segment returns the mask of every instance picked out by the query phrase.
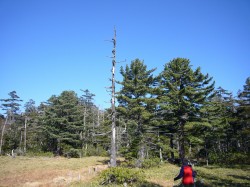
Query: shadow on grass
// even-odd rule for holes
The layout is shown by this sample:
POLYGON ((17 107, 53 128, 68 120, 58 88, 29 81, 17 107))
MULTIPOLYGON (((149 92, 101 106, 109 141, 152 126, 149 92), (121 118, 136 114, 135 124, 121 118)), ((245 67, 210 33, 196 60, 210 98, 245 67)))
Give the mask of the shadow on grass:
POLYGON ((202 186, 206 187, 215 186, 229 187, 233 186, 242 187, 250 187, 250 182, 249 178, 241 176, 233 175, 231 175, 232 177, 240 179, 245 181, 237 182, 231 179, 223 179, 216 177, 212 176, 214 175, 209 175, 207 172, 206 175, 200 175, 202 176, 198 178, 203 178, 203 179, 201 182, 199 179, 196 183, 196 187, 202 186), (206 182, 202 182, 204 181, 209 181, 209 184, 206 184, 206 182))
POLYGON ((250 185, 250 177, 243 176, 233 175, 227 175, 230 176, 234 178, 244 180, 248 180, 250 185))
POLYGON ((144 182, 140 184, 136 185, 136 187, 164 187, 158 184, 153 183, 145 181, 146 182, 144 182))
POLYGON ((199 166, 202 167, 209 169, 217 169, 221 168, 236 169, 240 169, 246 171, 250 171, 250 165, 211 165, 207 166, 203 165, 205 166, 199 166))
MULTIPOLYGON (((200 181, 196 181, 195 183, 195 187, 210 187, 214 185, 210 185, 203 183, 205 182, 200 181)), ((172 187, 182 187, 184 186, 180 183, 180 184, 175 185, 172 187)), ((191 184, 190 186, 192 186, 191 184)))

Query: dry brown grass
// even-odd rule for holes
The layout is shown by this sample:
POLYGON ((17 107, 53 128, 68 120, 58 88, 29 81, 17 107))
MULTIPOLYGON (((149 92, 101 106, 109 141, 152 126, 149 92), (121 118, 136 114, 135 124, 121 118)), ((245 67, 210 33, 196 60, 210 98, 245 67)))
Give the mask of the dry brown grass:
POLYGON ((21 186, 25 187, 36 186, 42 187, 47 186, 68 186, 72 183, 77 182, 87 182, 93 180, 97 175, 101 171, 108 167, 104 162, 109 158, 99 157, 90 157, 78 159, 70 159, 58 157, 49 158, 47 157, 33 157, 35 158, 21 157, 12 158, 10 157, 0 157, 0 186, 21 186))
MULTIPOLYGON (((0 186, 27 187, 51 187, 58 186, 62 187, 66 186, 83 187, 98 186, 98 174, 109 166, 105 163, 110 159, 103 157, 89 157, 77 159, 72 158, 70 159, 58 157, 48 158, 50 157, 19 157, 13 158, 0 156, 0 186)), ((197 180, 200 181, 196 186, 243 186, 250 186, 250 180, 249 173, 250 169, 249 166, 229 168, 224 168, 216 166, 211 166, 209 167, 194 167, 198 172, 197 180)), ((173 178, 178 174, 180 167, 168 163, 164 163, 156 167, 148 169, 144 169, 144 173, 146 177, 146 184, 143 186, 154 187, 168 187, 177 186, 181 181, 173 181, 173 178)), ((118 158, 121 162, 122 158, 118 158)))

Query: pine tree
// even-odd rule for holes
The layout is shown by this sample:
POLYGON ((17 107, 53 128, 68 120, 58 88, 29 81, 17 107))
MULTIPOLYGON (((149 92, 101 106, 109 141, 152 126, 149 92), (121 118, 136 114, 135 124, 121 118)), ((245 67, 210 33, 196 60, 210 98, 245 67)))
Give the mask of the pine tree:
POLYGON ((35 106, 35 101, 31 99, 29 101, 24 104, 25 111, 23 114, 24 122, 24 141, 27 141, 25 142, 24 143, 24 153, 27 151, 37 152, 41 151, 41 146, 40 146, 42 138, 42 129, 39 122, 39 112, 38 107, 35 106))
POLYGON ((11 98, 4 99, 0 99, 3 103, 1 104, 1 108, 4 110, 6 110, 6 115, 4 124, 1 130, 0 150, 0 154, 2 154, 2 149, 8 150, 14 150, 18 148, 20 140, 20 131, 19 127, 20 121, 20 115, 18 114, 20 106, 21 106, 20 102, 22 102, 22 101, 15 91, 13 91, 8 94, 10 97, 11 98), (7 123, 8 125, 8 132, 5 134, 7 123), (5 148, 3 148, 3 147, 4 141, 5 143, 5 148))
POLYGON ((54 152, 57 155, 69 154, 73 150, 81 147, 80 135, 83 129, 82 120, 82 113, 83 109, 79 103, 79 99, 74 91, 64 91, 58 96, 52 96, 48 101, 48 105, 45 109, 45 115, 43 121, 47 139, 47 145, 49 150, 54 152))
POLYGON ((203 105, 202 110, 201 116, 203 119, 207 119, 207 124, 203 123, 203 126, 195 126, 189 130, 190 134, 198 140, 200 140, 196 147, 199 147, 197 154, 199 158, 200 157, 206 159, 208 165, 209 160, 213 162, 220 162, 224 160, 228 157, 228 153, 234 148, 234 128, 235 120, 234 116, 235 112, 235 101, 232 96, 232 93, 220 87, 215 90, 213 96, 208 101, 206 105, 203 105))
POLYGON ((15 114, 16 116, 19 110, 21 105, 20 102, 22 102, 22 101, 18 95, 17 95, 16 91, 13 91, 7 94, 11 97, 10 98, 4 99, 0 99, 3 103, 2 104, 2 108, 4 111, 5 109, 8 116, 9 114, 9 119, 12 123, 15 119, 15 114))
POLYGON ((179 157, 182 161, 185 157, 185 144, 187 141, 188 134, 186 134, 185 129, 186 124, 193 122, 197 122, 201 125, 204 121, 203 122, 201 118, 201 107, 205 104, 207 100, 214 88, 214 83, 210 84, 211 79, 208 74, 206 75, 202 75, 200 67, 193 71, 190 64, 190 60, 183 58, 175 58, 165 65, 164 69, 160 75, 161 79, 160 84, 162 92, 160 96, 160 105, 162 112, 164 118, 169 127, 171 127, 173 132, 177 132, 177 140, 179 148, 179 157))
POLYGON ((83 108, 83 113, 82 111, 83 117, 83 129, 81 132, 81 138, 80 136, 82 143, 82 148, 84 151, 84 155, 87 156, 87 154, 90 154, 89 148, 94 145, 96 145, 96 143, 94 143, 94 138, 95 140, 94 134, 96 133, 96 129, 98 125, 97 114, 99 110, 94 104, 94 102, 93 102, 95 94, 91 93, 88 89, 84 90, 81 90, 85 93, 80 97, 80 104, 83 108))
POLYGON ((118 114, 123 116, 127 122, 127 129, 131 137, 129 149, 130 155, 133 157, 138 157, 138 166, 140 167, 143 161, 146 156, 146 151, 147 147, 145 133, 150 121, 154 114, 152 111, 152 106, 155 106, 155 98, 152 97, 153 91, 153 87, 155 80, 153 77, 152 73, 156 69, 147 70, 147 67, 142 60, 137 59, 131 62, 130 66, 126 65, 125 69, 121 68, 120 72, 123 77, 123 81, 119 81, 117 82, 123 86, 117 95, 117 99, 119 104, 117 110, 120 113, 118 114))
POLYGON ((249 153, 250 148, 249 144, 250 146, 250 78, 249 76, 246 80, 245 84, 243 87, 244 89, 238 93, 239 102, 239 106, 237 112, 237 114, 239 121, 240 126, 238 128, 238 144, 241 150, 245 152, 245 153, 249 153))

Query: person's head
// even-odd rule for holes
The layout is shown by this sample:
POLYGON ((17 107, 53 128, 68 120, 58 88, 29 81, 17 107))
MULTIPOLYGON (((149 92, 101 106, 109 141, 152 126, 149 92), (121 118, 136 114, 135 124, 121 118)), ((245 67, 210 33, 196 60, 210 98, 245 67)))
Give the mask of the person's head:
POLYGON ((183 159, 183 165, 188 165, 189 163, 188 159, 184 158, 186 159, 183 159))

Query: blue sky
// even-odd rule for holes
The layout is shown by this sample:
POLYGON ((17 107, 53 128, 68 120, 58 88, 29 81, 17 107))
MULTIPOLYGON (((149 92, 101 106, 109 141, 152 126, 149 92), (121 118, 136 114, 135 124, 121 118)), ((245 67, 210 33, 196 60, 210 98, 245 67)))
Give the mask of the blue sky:
POLYGON ((155 75, 162 71, 164 64, 177 57, 189 58, 194 68, 201 67, 202 73, 211 75, 216 83, 216 87, 220 86, 236 95, 237 91, 243 88, 246 79, 250 74, 250 0, 149 0, 128 0, 124 1, 106 0, 94 0, 90 1, 78 0, 21 0, 0 0, 0 83, 1 87, 0 98, 8 98, 8 93, 15 90, 25 104, 31 98, 38 105, 53 95, 58 95, 65 90, 72 90, 81 95, 80 89, 88 89, 95 94, 95 104, 101 108, 110 107, 110 96, 106 88, 110 86, 111 68, 111 59, 112 43, 105 41, 112 39, 115 25, 117 32, 117 61, 127 60, 116 65, 116 80, 122 80, 119 72, 120 66, 124 66, 136 58, 142 59, 149 69, 157 68, 155 75))

